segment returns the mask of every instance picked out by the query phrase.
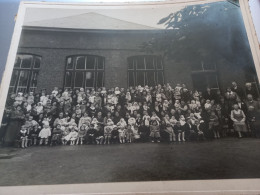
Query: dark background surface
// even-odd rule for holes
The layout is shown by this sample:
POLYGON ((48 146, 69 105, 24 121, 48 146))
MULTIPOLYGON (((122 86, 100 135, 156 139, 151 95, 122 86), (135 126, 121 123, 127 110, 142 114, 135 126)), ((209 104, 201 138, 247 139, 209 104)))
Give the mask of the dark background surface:
POLYGON ((18 10, 20 0, 1 0, 0 3, 0 24, 1 28, 0 39, 0 79, 2 79, 2 75, 5 68, 7 57, 10 46, 12 36, 15 22, 14 21, 15 16, 18 10))
POLYGON ((260 139, 248 138, 239 139, 237 138, 223 138, 218 140, 199 142, 188 142, 184 143, 180 142, 170 144, 166 143, 139 143, 123 144, 99 145, 49 146, 42 146, 30 147, 26 149, 8 148, 1 148, 0 153, 0 174, 1 172, 0 186, 35 185, 89 183, 109 182, 150 181, 181 180, 229 179, 233 179, 260 178, 260 152, 259 147, 260 139))

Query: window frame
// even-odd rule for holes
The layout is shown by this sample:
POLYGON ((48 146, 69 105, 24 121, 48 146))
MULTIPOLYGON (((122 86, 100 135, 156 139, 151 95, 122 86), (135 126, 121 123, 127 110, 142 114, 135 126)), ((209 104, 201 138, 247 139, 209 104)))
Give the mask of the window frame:
POLYGON ((79 54, 77 55, 71 55, 66 57, 65 62, 65 70, 63 86, 64 89, 78 89, 82 88, 87 89, 92 89, 92 88, 96 89, 102 87, 104 87, 105 75, 105 57, 97 55, 85 54, 79 54), (83 79, 82 83, 83 85, 84 86, 80 87, 75 86, 76 82, 75 84, 76 74, 79 72, 83 72, 83 79), (85 69, 77 69, 76 66, 77 66, 76 61, 78 57, 84 57, 85 65, 85 69), (92 79, 94 80, 93 85, 92 87, 87 87, 86 84, 87 78, 86 74, 90 72, 91 73, 92 73, 94 78, 92 79), (89 57, 94 57, 94 68, 92 69, 87 68, 87 58, 89 57), (67 73, 70 72, 71 74, 71 81, 70 85, 71 86, 67 85, 66 79, 67 81, 67 73), (98 75, 99 73, 103 73, 102 76, 102 86, 99 86, 98 75), (71 57, 72 61, 72 69, 68 69, 68 61, 71 57), (100 69, 99 65, 100 61, 101 60, 103 65, 103 69, 100 69))
POLYGON ((209 69, 205 68, 208 64, 205 66, 204 62, 202 61, 200 65, 201 69, 195 69, 194 71, 193 67, 191 73, 192 75, 196 74, 200 74, 205 76, 206 78, 206 82, 208 87, 209 85, 209 78, 210 76, 214 76, 216 81, 217 88, 213 87, 209 87, 211 88, 209 89, 216 90, 220 89, 219 83, 219 79, 217 71, 217 65, 215 62, 212 67, 213 67, 213 69, 209 69))
POLYGON ((130 87, 130 83, 135 84, 131 87, 135 87, 139 85, 141 85, 137 83, 138 75, 138 73, 143 73, 144 75, 144 79, 142 86, 148 85, 149 82, 148 77, 148 73, 151 73, 152 71, 154 79, 153 81, 154 85, 162 84, 162 86, 165 82, 164 67, 163 59, 162 56, 158 55, 134 55, 136 56, 131 56, 127 58, 127 86, 130 87), (144 69, 138 69, 137 65, 138 66, 137 62, 139 59, 137 58, 139 58, 143 59, 144 67, 144 69), (148 70, 147 65, 148 58, 152 58, 153 68, 154 69, 149 68, 148 70), (163 83, 160 83, 158 77, 159 79, 159 73, 162 73, 162 79, 163 83), (130 74, 134 74, 132 76, 134 80, 131 82, 130 81, 130 74), (161 65, 161 68, 158 68, 158 63, 162 64, 161 65))
POLYGON ((11 91, 15 93, 21 92, 25 93, 25 92, 27 93, 32 91, 35 92, 37 88, 37 81, 35 86, 33 86, 33 81, 34 73, 37 73, 36 82, 40 71, 41 66, 42 56, 34 54, 28 53, 19 53, 16 55, 16 59, 17 61, 18 56, 26 56, 26 55, 31 57, 31 61, 30 68, 26 68, 22 67, 23 58, 20 62, 20 65, 16 67, 16 60, 14 65, 11 79, 9 87, 9 91, 11 91), (26 85, 19 85, 20 83, 22 71, 28 72, 27 82, 26 85), (40 59, 40 63, 39 67, 35 68, 36 59, 38 58, 40 59), (15 73, 16 71, 17 73, 17 77, 12 86, 12 80, 15 73))

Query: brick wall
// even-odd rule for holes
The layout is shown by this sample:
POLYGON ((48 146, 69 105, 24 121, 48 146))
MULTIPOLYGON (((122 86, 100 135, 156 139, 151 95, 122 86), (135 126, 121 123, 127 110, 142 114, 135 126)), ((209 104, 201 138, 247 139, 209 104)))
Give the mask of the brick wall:
MULTIPOLYGON (((140 50, 140 45, 144 42, 149 41, 153 38, 159 37, 164 34, 159 31, 85 31, 75 30, 74 32, 46 30, 30 30, 28 29, 23 31, 21 38, 18 52, 23 53, 29 53, 42 56, 42 61, 41 68, 38 80, 38 89, 45 88, 49 91, 53 89, 54 86, 63 87, 63 82, 64 78, 66 57, 72 55, 80 55, 84 54, 97 55, 105 57, 105 86, 108 88, 117 86, 120 87, 127 87, 127 58, 136 55, 142 55, 147 54, 140 50)), ((175 62, 174 58, 170 59, 164 57, 164 66, 165 82, 169 83, 173 85, 177 83, 184 83, 191 89, 193 86, 191 75, 191 66, 196 61, 184 58, 175 62)), ((231 81, 235 80, 239 83, 245 83, 243 66, 237 66, 228 62, 228 61, 221 58, 216 60, 216 64, 219 66, 218 71, 220 86, 223 90, 230 85, 231 81)))

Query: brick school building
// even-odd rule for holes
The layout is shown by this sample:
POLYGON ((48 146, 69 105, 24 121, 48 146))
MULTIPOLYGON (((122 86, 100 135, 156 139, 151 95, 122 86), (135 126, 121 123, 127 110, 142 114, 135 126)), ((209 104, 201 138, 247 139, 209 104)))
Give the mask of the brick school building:
MULTIPOLYGON (((79 89, 77 88, 122 87, 126 88, 130 86, 146 85, 153 86, 159 84, 170 83, 173 87, 178 83, 185 83, 189 88, 197 89, 201 91, 209 87, 213 89, 221 89, 223 92, 233 80, 242 85, 248 81, 256 85, 258 82, 250 50, 245 55, 245 59, 250 59, 246 65, 242 59, 240 64, 230 62, 225 56, 221 57, 210 57, 215 54, 207 54, 207 57, 190 57, 184 52, 175 61, 175 56, 167 57, 163 51, 152 52, 144 51, 141 47, 143 43, 148 43, 152 40, 162 40, 167 30, 159 29, 116 19, 94 13, 89 13, 81 15, 63 18, 49 21, 33 22, 26 24, 23 28, 18 50, 13 74, 10 85, 10 92, 19 92, 38 91, 44 87, 48 93, 55 87, 79 89), (86 22, 79 24, 76 22, 81 20, 86 22), (101 25, 97 21, 104 21, 101 25)), ((199 45, 191 43, 190 47, 195 47, 200 49, 199 45)), ((239 34, 244 34, 243 29, 239 34)))

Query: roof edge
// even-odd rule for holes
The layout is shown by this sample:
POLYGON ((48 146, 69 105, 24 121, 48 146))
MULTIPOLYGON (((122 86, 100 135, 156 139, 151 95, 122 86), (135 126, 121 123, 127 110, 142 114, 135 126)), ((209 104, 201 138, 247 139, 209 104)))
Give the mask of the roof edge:
POLYGON ((27 26, 26 25, 22 26, 23 31, 24 30, 28 30, 43 31, 63 32, 91 32, 95 33, 108 32, 144 32, 148 33, 151 32, 152 33, 157 32, 161 32, 170 31, 173 29, 139 29, 141 30, 135 29, 137 30, 133 29, 83 29, 67 28, 45 27, 31 26, 27 26))

